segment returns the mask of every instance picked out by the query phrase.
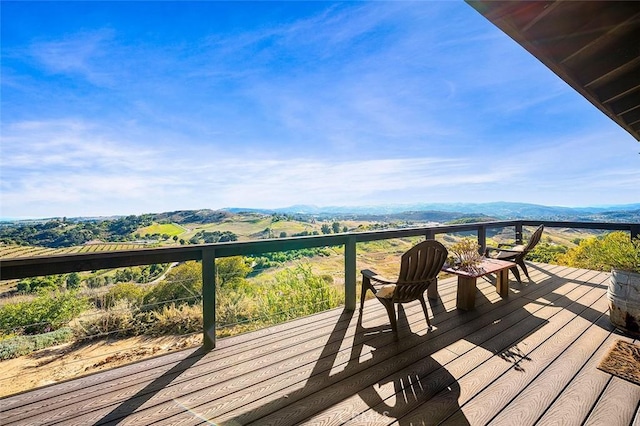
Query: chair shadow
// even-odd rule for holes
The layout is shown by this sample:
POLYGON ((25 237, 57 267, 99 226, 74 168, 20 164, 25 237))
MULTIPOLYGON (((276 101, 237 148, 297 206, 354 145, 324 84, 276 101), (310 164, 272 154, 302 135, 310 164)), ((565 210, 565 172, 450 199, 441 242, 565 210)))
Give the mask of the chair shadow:
MULTIPOLYGON (((438 332, 413 333, 403 306, 399 305, 397 309, 399 340, 395 339, 384 312, 378 318, 383 324, 370 327, 363 325, 363 312, 343 310, 313 366, 303 387, 225 420, 223 424, 240 425, 249 423, 300 424, 318 415, 332 416, 342 422, 353 421, 364 424, 374 424, 385 421, 405 425, 439 422, 446 419, 453 420, 458 424, 470 424, 459 407, 460 386, 455 377, 431 355, 449 346, 447 339, 440 339, 438 332), (355 319, 355 332, 351 333, 355 319)), ((509 337, 500 334, 502 317, 461 338, 487 350, 511 364, 516 371, 524 371, 530 358, 518 347, 518 343, 549 322, 528 313, 523 307, 535 301, 524 296, 510 302, 510 313, 519 312, 527 325, 509 337)), ((95 424, 116 424, 134 412, 209 352, 202 347, 114 409, 95 424)), ((440 297, 427 300, 439 322, 464 320, 465 316, 483 317, 478 312, 446 311, 440 297)), ((565 295, 556 294, 552 304, 562 305, 576 314, 592 320, 603 314, 590 307, 575 302, 565 295)), ((558 278, 558 287, 569 282, 585 284, 584 280, 561 277, 543 269, 547 276, 544 280, 558 278)), ((478 291, 476 304, 491 304, 482 291, 478 291)), ((512 289, 522 289, 536 282, 511 283, 512 289)), ((587 283, 595 287, 600 284, 587 283)))
MULTIPOLYGON (((358 313, 356 327, 352 345, 344 351, 350 354, 348 361, 340 366, 340 371, 332 374, 339 351, 332 342, 338 341, 344 343, 346 333, 350 327, 335 327, 304 387, 287 395, 285 403, 280 399, 268 402, 258 408, 223 422, 230 425, 240 425, 252 422, 284 425, 304 423, 314 416, 324 412, 341 423, 349 421, 365 424, 396 421, 400 424, 412 424, 402 419, 414 412, 419 413, 434 395, 438 395, 443 389, 450 389, 451 402, 458 408, 457 401, 459 389, 455 380, 444 367, 428 355, 411 357, 406 355, 411 348, 429 340, 430 334, 420 335, 406 332, 410 329, 404 310, 398 307, 398 328, 404 332, 400 341, 396 340, 388 324, 366 328, 362 324, 362 311, 358 313), (358 402, 354 397, 359 397, 364 404, 358 402), (426 379, 432 375, 438 380, 426 379)), ((348 319, 353 319, 355 312, 344 310, 336 325, 348 319)))
MULTIPOLYGON (((457 412, 459 408, 458 399, 460 395, 460 386, 447 369, 427 354, 418 361, 388 375, 381 374, 376 383, 360 390, 358 395, 377 416, 373 416, 363 411, 354 418, 368 424, 375 424, 375 420, 382 418, 395 421, 400 425, 413 425, 423 423, 427 419, 428 424, 434 423, 438 416, 446 418, 448 412, 457 412)), ((360 312, 352 352, 351 362, 356 362, 363 353, 371 353, 372 357, 367 361, 376 364, 376 353, 387 344, 383 338, 366 338, 372 335, 382 335, 389 327, 385 325, 366 328, 362 325, 362 314, 360 312), (369 351, 365 350, 365 346, 372 347, 369 351)), ((398 329, 404 331, 402 338, 404 344, 411 347, 419 345, 431 337, 430 332, 423 335, 405 332, 411 329, 403 307, 398 304, 398 329)), ((462 415, 456 424, 468 425, 466 418, 462 415)), ((430 299, 430 304, 438 306, 438 299, 430 299)), ((398 350, 403 351, 401 344, 397 344, 398 350)))

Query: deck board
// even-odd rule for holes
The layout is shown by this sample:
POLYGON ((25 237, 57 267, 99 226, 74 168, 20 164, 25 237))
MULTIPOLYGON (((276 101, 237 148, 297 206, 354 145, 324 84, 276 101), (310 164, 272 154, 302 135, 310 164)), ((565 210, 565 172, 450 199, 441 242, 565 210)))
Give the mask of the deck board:
POLYGON ((349 425, 482 424, 585 424, 629 425, 638 420, 640 387, 597 370, 597 364, 615 339, 634 340, 617 332, 608 321, 606 293, 608 274, 554 265, 530 263, 531 280, 519 284, 511 279, 509 296, 502 300, 491 281, 479 280, 475 308, 468 312, 456 310, 456 278, 440 279, 438 301, 430 301, 434 329, 429 332, 419 303, 405 305, 399 315, 399 341, 391 333, 385 309, 374 300, 367 301, 362 315, 337 309, 239 336, 219 340, 215 350, 190 349, 0 399, 0 425, 36 424, 169 424, 173 425, 218 424, 294 425, 298 424, 349 425))

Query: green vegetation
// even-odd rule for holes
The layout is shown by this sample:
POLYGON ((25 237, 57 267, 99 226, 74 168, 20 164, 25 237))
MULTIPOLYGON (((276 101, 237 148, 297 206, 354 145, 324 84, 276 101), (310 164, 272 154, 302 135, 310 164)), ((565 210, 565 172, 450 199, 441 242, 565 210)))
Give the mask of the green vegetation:
POLYGON ((178 266, 167 273, 166 279, 153 287, 148 293, 144 295, 144 304, 152 308, 166 305, 170 303, 184 304, 193 305, 201 299, 202 289, 202 282, 201 267, 199 263, 192 261, 178 266))
POLYGON ((547 243, 540 243, 532 250, 531 250, 527 256, 527 260, 544 263, 557 263, 559 257, 567 252, 568 248, 562 245, 547 243))
POLYGON ((0 336, 22 334, 33 335, 53 331, 65 326, 88 307, 86 298, 79 297, 76 291, 61 292, 57 291, 49 292, 42 290, 36 299, 6 304, 0 307, 0 336))
POLYGON ((132 282, 125 282, 123 283, 119 283, 110 288, 104 297, 104 305, 107 309, 115 307, 118 304, 124 302, 130 306, 136 308, 143 305, 146 292, 143 288, 132 282))
POLYGON ((232 232, 228 231, 209 231, 201 230, 190 238, 189 242, 192 244, 209 243, 228 242, 233 241, 237 241, 238 239, 237 235, 232 232))
POLYGON ((303 249, 269 253, 265 253, 260 255, 251 255, 247 257, 253 260, 253 267, 255 270, 259 270, 283 265, 284 263, 304 258, 311 258, 317 256, 329 257, 332 253, 326 248, 310 248, 308 249, 303 249))
MULTIPOLYGON (((17 356, 46 346, 76 339, 81 340, 100 338, 202 332, 202 288, 201 263, 193 261, 180 264, 168 270, 169 265, 152 265, 31 278, 12 282, 19 301, 13 303, 7 297, 0 308, 0 359, 17 356)), ((158 244, 194 244, 230 241, 252 238, 270 238, 338 233, 353 230, 360 231, 418 226, 411 222, 359 222, 348 220, 301 218, 285 215, 213 213, 204 211, 197 213, 175 212, 162 217, 151 215, 99 221, 71 222, 64 219, 15 227, 0 227, 0 241, 11 244, 0 247, 0 257, 44 255, 105 250, 131 249, 142 245, 119 243, 143 235, 159 238, 158 244), (114 242, 71 247, 63 246, 73 241, 88 241, 94 239, 114 242), (35 242, 51 248, 29 246, 35 242), (171 222, 186 224, 184 228, 171 222)), ((275 252, 252 256, 216 259, 216 312, 218 336, 227 336, 339 306, 342 302, 343 290, 332 281, 341 282, 343 247, 330 247, 275 252), (305 262, 313 257, 313 264, 305 262)), ((612 233, 599 238, 589 238, 588 233, 574 232, 565 234, 549 232, 529 255, 528 260, 549 263, 561 262, 571 266, 607 270, 614 264, 624 263, 639 268, 638 241, 630 251, 627 233, 612 233)), ((358 243, 358 262, 364 266, 375 265, 380 272, 391 276, 397 272, 398 257, 424 236, 358 243)), ((439 240, 451 246, 469 233, 438 235, 439 240)), ((490 235, 497 240, 513 239, 512 230, 490 235)), ((460 219, 456 222, 480 221, 481 217, 460 219)), ((477 248, 474 237, 472 250, 477 248)))
POLYGON ((51 275, 49 276, 27 278, 19 281, 16 287, 18 292, 24 293, 37 292, 43 289, 53 290, 62 289, 66 280, 65 281, 64 275, 51 275))
POLYGON ((636 272, 640 272, 640 237, 631 241, 628 234, 621 232, 613 232, 599 238, 592 238, 581 240, 579 246, 558 257, 558 263, 576 267, 605 271, 609 271, 613 268, 621 269, 636 272))
POLYGON ((177 236, 185 232, 185 229, 175 224, 171 223, 154 223, 148 226, 137 229, 136 233, 143 237, 148 236, 161 236, 166 235, 170 237, 177 236))
POLYGON ((129 241, 134 239, 133 232, 143 226, 151 225, 151 215, 136 216, 132 215, 114 220, 104 220, 82 221, 72 222, 65 219, 56 219, 41 223, 32 223, 21 225, 0 227, 0 243, 9 244, 39 246, 54 248, 63 247, 70 247, 80 245, 92 240, 113 241, 129 241))
MULTIPOLYGON (((112 282, 106 290, 92 296, 81 296, 78 290, 64 290, 64 283, 89 287, 98 277, 105 278, 96 271, 88 280, 80 280, 79 274, 60 275, 27 280, 32 283, 47 283, 37 286, 37 295, 17 302, 9 302, 0 307, 0 358, 5 359, 22 355, 47 346, 74 340, 84 340, 108 337, 119 338, 140 335, 154 336, 202 332, 202 268, 199 262, 189 261, 174 267, 156 284, 143 286, 133 281, 139 277, 131 273, 132 268, 124 268, 116 271, 117 279, 129 278, 126 282, 112 282)), ((252 270, 254 259, 238 256, 217 259, 217 319, 219 336, 229 335, 339 306, 343 293, 334 287, 332 277, 315 275, 309 265, 298 265, 261 278, 257 283, 247 279, 252 270)))
POLYGON ((65 327, 54 331, 31 336, 29 335, 22 335, 13 337, 0 341, 0 361, 26 355, 32 352, 52 346, 68 342, 73 341, 75 337, 73 330, 69 327, 65 327))

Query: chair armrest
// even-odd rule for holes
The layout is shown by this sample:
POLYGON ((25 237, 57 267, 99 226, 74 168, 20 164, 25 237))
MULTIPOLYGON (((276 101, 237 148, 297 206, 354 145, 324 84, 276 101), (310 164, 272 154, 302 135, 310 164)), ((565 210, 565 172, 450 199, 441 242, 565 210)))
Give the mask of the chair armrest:
POLYGON ((388 279, 379 275, 374 271, 366 269, 361 271, 363 277, 366 277, 374 281, 387 284, 394 284, 397 282, 388 279))
POLYGON ((525 247, 521 245, 499 244, 498 247, 493 247, 487 246, 485 249, 485 254, 491 251, 513 252, 514 253, 521 253, 523 252, 522 248, 525 247))
POLYGON ((487 256, 488 256, 491 251, 500 251, 501 249, 497 247, 486 246, 485 249, 484 255, 487 256))

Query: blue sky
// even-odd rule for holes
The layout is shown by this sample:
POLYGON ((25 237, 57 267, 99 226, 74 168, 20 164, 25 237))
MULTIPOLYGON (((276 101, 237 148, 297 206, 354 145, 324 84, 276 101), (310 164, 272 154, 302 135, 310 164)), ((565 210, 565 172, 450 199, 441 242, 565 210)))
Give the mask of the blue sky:
POLYGON ((379 205, 412 203, 512 201, 565 206, 622 204, 640 202, 640 147, 634 139, 463 1, 381 2, 42 2, 1 2, 2 36, 0 189, 1 217, 87 216, 148 213, 184 209, 236 207, 277 208, 295 204, 334 205, 379 205))

